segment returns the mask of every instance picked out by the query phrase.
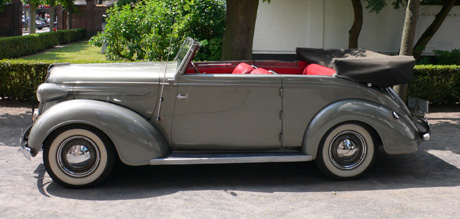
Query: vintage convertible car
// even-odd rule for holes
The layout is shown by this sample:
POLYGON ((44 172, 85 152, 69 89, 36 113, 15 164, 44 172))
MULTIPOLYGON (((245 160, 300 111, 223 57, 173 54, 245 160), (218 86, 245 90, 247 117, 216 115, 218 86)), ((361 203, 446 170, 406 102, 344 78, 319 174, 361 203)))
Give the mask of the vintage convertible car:
POLYGON ((315 160, 321 171, 328 177, 339 179, 355 178, 366 172, 376 158, 376 147, 381 146, 389 155, 415 152, 422 141, 430 138, 429 126, 424 115, 428 109, 426 101, 411 99, 411 110, 406 106, 390 87, 395 84, 408 82, 415 61, 410 57, 390 57, 364 50, 330 50, 297 48, 299 61, 228 61, 192 63, 193 58, 199 47, 199 43, 187 37, 173 62, 153 63, 67 64, 51 66, 45 81, 36 91, 40 104, 33 117, 34 123, 21 137, 23 153, 27 157, 36 156, 43 148, 43 159, 47 171, 54 181, 66 187, 85 187, 98 185, 109 175, 117 157, 125 164, 133 166, 270 162, 299 162, 315 160))

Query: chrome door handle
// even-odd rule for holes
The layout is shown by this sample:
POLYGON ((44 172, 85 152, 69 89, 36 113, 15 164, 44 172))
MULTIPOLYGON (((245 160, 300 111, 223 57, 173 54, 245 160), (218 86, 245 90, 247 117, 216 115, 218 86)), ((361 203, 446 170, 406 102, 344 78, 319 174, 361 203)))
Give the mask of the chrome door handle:
POLYGON ((185 95, 179 94, 177 95, 177 99, 184 99, 188 98, 188 94, 185 95))

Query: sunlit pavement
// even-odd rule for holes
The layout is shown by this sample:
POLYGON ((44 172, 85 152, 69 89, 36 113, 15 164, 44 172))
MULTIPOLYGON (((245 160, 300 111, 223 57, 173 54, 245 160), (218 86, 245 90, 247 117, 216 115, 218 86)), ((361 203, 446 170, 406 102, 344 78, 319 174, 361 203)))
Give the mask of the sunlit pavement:
POLYGON ((135 167, 118 166, 104 184, 96 188, 80 190, 66 189, 53 182, 46 172, 42 160, 42 152, 30 161, 25 159, 19 149, 19 136, 22 128, 26 128, 31 122, 31 110, 26 103, 22 105, 5 105, 0 102, 0 218, 106 218, 110 217, 123 218, 458 218, 460 212, 460 112, 430 113, 428 116, 432 125, 432 139, 422 144, 418 152, 405 155, 389 156, 380 151, 375 167, 363 178, 351 181, 333 181, 325 179, 316 168, 313 162, 304 163, 204 165, 135 167))

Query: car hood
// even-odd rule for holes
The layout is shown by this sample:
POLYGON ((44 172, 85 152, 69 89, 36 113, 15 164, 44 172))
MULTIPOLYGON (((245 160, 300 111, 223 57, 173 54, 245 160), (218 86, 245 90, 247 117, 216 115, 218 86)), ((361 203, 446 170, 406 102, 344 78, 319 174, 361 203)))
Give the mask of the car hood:
POLYGON ((46 80, 47 83, 65 84, 88 83, 94 82, 97 83, 118 82, 122 83, 151 82, 158 82, 166 76, 166 78, 172 78, 176 75, 177 66, 176 62, 135 62, 131 63, 113 63, 91 64, 76 64, 60 65, 52 67, 46 80))

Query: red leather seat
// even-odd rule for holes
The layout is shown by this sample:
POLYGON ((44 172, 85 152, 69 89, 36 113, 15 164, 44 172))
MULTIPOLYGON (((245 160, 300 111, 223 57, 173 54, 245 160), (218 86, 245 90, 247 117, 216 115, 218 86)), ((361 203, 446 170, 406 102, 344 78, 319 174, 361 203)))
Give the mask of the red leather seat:
POLYGON ((272 74, 274 73, 270 72, 267 70, 263 68, 257 68, 250 73, 252 74, 272 74))
POLYGON ((232 74, 249 74, 255 69, 252 66, 246 63, 241 63, 237 65, 233 71, 232 74))
POLYGON ((336 73, 334 69, 323 66, 316 64, 310 64, 306 66, 302 74, 305 75, 320 75, 331 76, 336 73))

